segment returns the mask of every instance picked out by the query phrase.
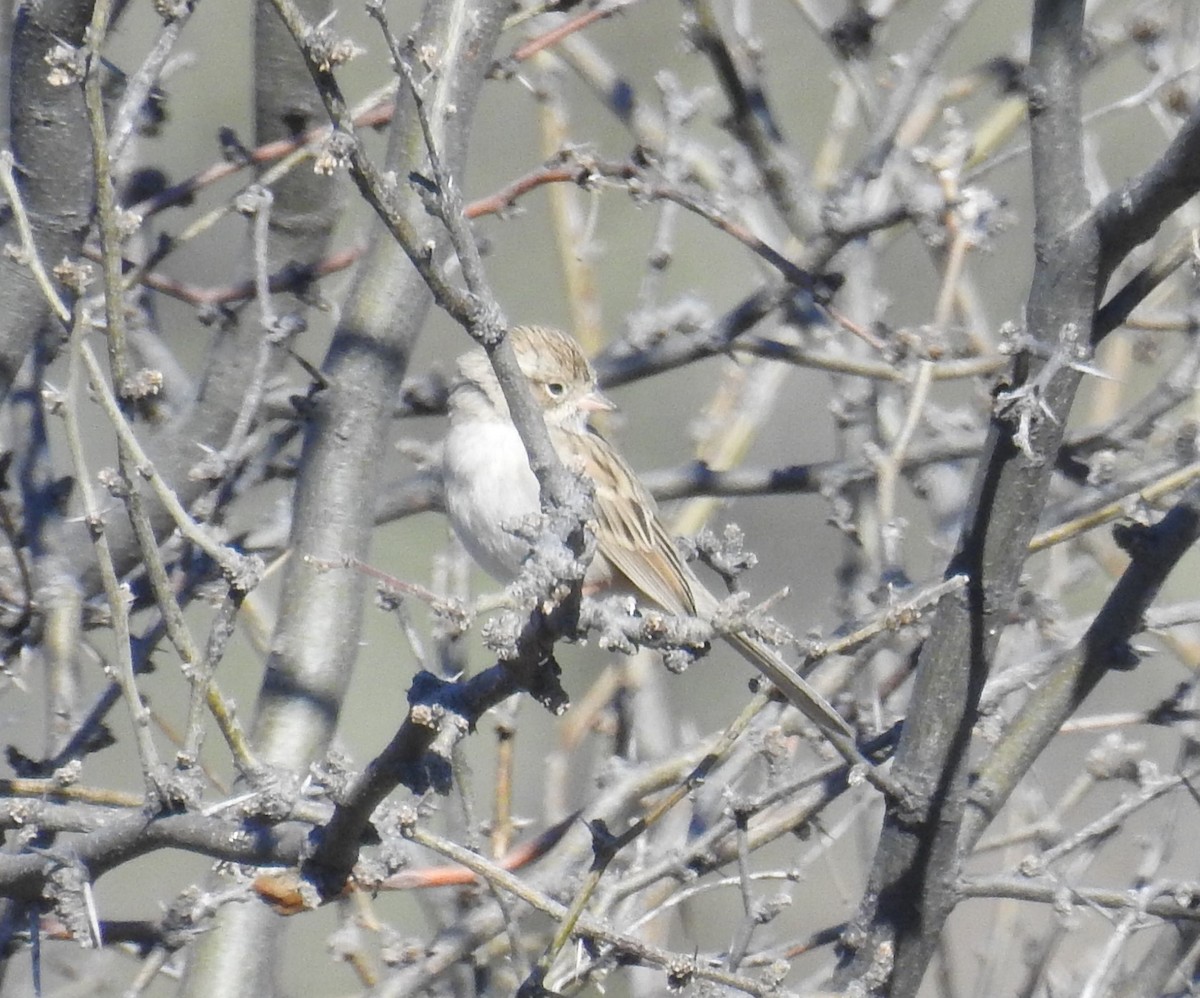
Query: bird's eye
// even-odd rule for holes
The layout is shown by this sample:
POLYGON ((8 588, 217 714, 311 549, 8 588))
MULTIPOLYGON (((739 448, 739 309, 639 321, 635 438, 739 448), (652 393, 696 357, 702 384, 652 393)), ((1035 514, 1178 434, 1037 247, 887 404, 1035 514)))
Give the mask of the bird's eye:
POLYGON ((546 384, 546 390, 550 397, 557 399, 563 397, 566 392, 566 387, 564 383, 558 382, 550 382, 546 384))

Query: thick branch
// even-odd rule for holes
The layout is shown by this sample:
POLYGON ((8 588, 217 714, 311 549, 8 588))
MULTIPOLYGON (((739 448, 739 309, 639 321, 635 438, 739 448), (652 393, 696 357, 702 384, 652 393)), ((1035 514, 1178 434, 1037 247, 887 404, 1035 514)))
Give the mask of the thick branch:
POLYGON ((895 774, 921 803, 908 813, 891 802, 864 902, 845 942, 853 948, 838 979, 843 985, 854 979, 896 997, 916 994, 955 898, 954 883, 958 873, 958 830, 964 808, 970 737, 979 695, 1024 565, 1027 547, 1045 500, 1053 465, 1080 376, 1069 364, 1080 341, 1086 343, 1096 302, 1097 247, 1091 229, 1077 225, 1088 209, 1083 179, 1080 104, 1083 3, 1042 0, 1035 6, 1030 88, 1038 263, 1028 305, 1029 336, 1039 346, 1035 354, 1018 357, 1014 372, 1015 390, 993 416, 951 572, 968 576, 968 589, 948 595, 940 605, 932 633, 920 656, 910 710, 897 754, 895 774), (894 952, 894 967, 881 962, 894 952))
POLYGON ((1095 224, 1099 232, 1102 250, 1101 273, 1106 278, 1134 248, 1154 236, 1165 220, 1200 190, 1200 104, 1196 104, 1185 124, 1162 156, 1147 170, 1107 196, 1095 210, 1095 224))
POLYGON ((972 785, 961 841, 964 854, 974 846, 1020 780, 1067 719, 1110 671, 1131 669, 1138 660, 1129 643, 1144 627, 1144 616, 1170 573, 1200 537, 1200 488, 1193 486, 1185 497, 1154 527, 1121 527, 1118 536, 1133 558, 1088 630, 1044 684, 1029 698, 979 771, 972 785))

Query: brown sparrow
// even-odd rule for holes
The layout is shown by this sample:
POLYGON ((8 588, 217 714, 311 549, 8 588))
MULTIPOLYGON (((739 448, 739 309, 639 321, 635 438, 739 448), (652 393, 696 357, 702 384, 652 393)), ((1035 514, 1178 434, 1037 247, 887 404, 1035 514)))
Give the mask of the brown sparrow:
MULTIPOLYGON (((655 501, 614 448, 588 424, 589 413, 615 408, 598 390, 594 373, 578 342, 562 332, 544 327, 520 326, 508 334, 558 455, 567 468, 588 477, 594 485, 595 556, 585 576, 586 592, 613 589, 628 592, 671 614, 711 618, 720 604, 681 557, 660 518, 655 501)), ((450 429, 445 441, 443 463, 446 508, 452 525, 468 552, 498 582, 512 581, 529 551, 529 543, 514 529, 539 512, 539 488, 490 361, 481 349, 459 357, 458 376, 449 396, 450 429)), ((722 636, 842 749, 853 745, 853 732, 842 717, 770 647, 749 634, 731 633, 722 636)))

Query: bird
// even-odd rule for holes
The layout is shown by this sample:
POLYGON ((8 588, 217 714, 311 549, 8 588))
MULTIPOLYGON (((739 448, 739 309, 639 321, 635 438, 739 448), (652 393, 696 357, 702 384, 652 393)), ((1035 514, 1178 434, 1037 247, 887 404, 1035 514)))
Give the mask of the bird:
MULTIPOLYGON (((611 591, 633 594, 638 601, 671 614, 712 618, 721 603, 681 556, 661 518, 656 502, 614 446, 588 422, 592 414, 616 408, 598 387, 595 372, 578 342, 566 333, 544 325, 513 326, 507 334, 558 457, 568 469, 589 479, 593 487, 595 554, 584 576, 585 593, 611 591)), ((539 487, 490 360, 481 348, 461 355, 448 398, 449 428, 444 442, 442 466, 445 506, 449 521, 467 552, 484 571, 501 584, 514 580, 530 550, 530 541, 517 529, 540 511, 539 487)), ((721 636, 827 736, 845 757, 863 763, 854 745, 854 731, 841 715, 771 647, 752 634, 736 631, 721 636)))

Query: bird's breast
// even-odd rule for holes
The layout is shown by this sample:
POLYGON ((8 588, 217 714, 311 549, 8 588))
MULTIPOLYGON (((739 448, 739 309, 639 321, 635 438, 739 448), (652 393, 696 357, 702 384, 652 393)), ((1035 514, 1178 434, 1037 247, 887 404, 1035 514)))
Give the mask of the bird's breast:
POLYGON ((539 512, 539 490, 518 433, 510 422, 478 421, 468 425, 452 426, 445 442, 443 465, 447 513, 454 529, 469 553, 488 574, 499 581, 510 581, 517 573, 530 545, 513 532, 525 519, 539 512))

